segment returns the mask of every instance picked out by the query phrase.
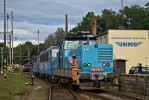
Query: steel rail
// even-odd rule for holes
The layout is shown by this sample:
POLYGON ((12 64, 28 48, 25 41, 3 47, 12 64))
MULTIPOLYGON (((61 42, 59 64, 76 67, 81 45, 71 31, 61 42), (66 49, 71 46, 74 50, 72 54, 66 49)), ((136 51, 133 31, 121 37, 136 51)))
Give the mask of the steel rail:
POLYGON ((144 100, 144 99, 139 97, 127 95, 128 94, 124 94, 113 91, 101 89, 102 90, 108 94, 111 94, 116 96, 121 97, 132 100, 144 100))
POLYGON ((72 89, 68 87, 68 89, 75 98, 76 100, 80 100, 80 99, 72 89))
POLYGON ((62 85, 62 87, 57 84, 54 84, 50 83, 49 88, 49 95, 48 100, 52 100, 57 99, 55 100, 60 99, 62 99, 63 100, 67 98, 68 99, 69 98, 70 99, 71 98, 73 100, 81 100, 72 89, 66 86, 63 87, 62 85), (62 91, 64 92, 61 92, 62 91))
POLYGON ((49 90, 49 99, 47 100, 52 100, 52 83, 50 83, 49 90))

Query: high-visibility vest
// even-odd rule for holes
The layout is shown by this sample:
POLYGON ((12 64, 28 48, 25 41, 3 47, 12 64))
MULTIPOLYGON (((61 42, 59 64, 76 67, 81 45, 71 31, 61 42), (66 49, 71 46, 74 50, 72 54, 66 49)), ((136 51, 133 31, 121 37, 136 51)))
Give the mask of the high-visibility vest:
POLYGON ((72 70, 78 70, 78 60, 76 59, 74 59, 72 63, 72 70))

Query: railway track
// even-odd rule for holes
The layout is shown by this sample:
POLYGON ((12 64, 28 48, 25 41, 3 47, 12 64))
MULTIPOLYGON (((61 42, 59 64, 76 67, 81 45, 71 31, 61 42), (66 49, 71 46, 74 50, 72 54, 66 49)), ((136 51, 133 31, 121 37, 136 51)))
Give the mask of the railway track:
POLYGON ((121 98, 123 98, 129 100, 145 100, 142 98, 136 96, 138 95, 131 95, 117 92, 108 90, 103 90, 104 92, 110 95, 117 96, 121 98))
POLYGON ((49 100, 81 100, 77 95, 71 88, 64 86, 63 86, 60 84, 54 84, 50 83, 50 88, 49 92, 50 90, 49 95, 49 100))
POLYGON ((47 100, 148 100, 146 99, 140 98, 136 96, 132 96, 117 92, 104 89, 92 91, 86 91, 78 90, 76 91, 66 86, 59 83, 60 84, 56 84, 48 83, 50 84, 49 87, 49 99, 47 100))
POLYGON ((99 100, 144 100, 144 99, 132 96, 131 96, 124 94, 111 91, 106 90, 103 90, 99 91, 94 91, 90 92, 84 91, 80 91, 80 94, 84 95, 88 95, 86 96, 90 97, 90 100, 93 98, 99 100))
POLYGON ((63 86, 60 84, 50 84, 50 87, 49 100, 144 100, 144 99, 128 95, 120 93, 107 90, 89 91, 91 92, 86 91, 82 91, 82 90, 75 91, 68 87, 63 86))

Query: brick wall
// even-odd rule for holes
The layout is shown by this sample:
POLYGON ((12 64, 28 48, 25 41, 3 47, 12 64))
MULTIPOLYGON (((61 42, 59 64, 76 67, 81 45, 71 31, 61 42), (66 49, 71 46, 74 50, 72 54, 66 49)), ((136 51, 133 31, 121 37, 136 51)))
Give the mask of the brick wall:
POLYGON ((131 95, 135 94, 139 97, 146 99, 149 99, 149 75, 131 75, 127 74, 129 75, 120 75, 119 78, 119 83, 118 87, 120 92, 130 93, 129 94, 129 95, 133 94, 131 95))

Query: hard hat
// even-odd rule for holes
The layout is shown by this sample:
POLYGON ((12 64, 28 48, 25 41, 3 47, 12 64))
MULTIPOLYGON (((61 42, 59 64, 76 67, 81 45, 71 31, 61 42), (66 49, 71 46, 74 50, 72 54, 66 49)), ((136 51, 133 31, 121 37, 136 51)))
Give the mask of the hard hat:
POLYGON ((74 54, 72 54, 72 57, 76 57, 76 55, 74 54))

